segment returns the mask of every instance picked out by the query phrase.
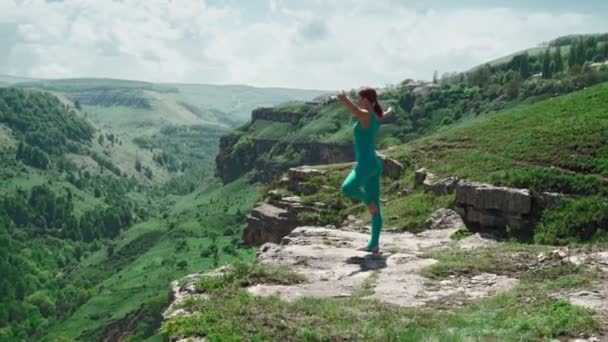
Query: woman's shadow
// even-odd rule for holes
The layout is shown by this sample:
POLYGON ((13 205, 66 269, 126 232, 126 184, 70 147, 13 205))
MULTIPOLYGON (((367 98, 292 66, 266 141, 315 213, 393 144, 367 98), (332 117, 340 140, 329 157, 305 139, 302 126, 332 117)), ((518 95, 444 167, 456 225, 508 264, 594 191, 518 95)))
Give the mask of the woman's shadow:
POLYGON ((383 254, 375 254, 369 253, 362 257, 360 256, 354 256, 346 259, 346 264, 356 264, 360 266, 360 270, 352 273, 351 276, 357 273, 362 272, 373 271, 382 269, 387 267, 387 256, 383 254))

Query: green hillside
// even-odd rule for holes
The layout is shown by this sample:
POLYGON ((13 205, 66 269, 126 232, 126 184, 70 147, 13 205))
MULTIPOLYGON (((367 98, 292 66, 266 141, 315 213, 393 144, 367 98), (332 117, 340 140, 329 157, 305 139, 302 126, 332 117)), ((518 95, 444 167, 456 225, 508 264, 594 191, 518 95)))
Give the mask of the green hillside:
POLYGON ((96 339, 105 334, 105 328, 136 312, 140 312, 141 323, 130 333, 150 337, 157 333, 159 311, 166 302, 166 289, 169 282, 188 273, 215 267, 224 263, 252 257, 252 251, 239 249, 242 220, 260 196, 259 187, 243 178, 226 188, 206 176, 189 173, 199 162, 201 167, 213 168, 212 159, 202 144, 216 144, 222 130, 206 125, 152 127, 160 132, 132 143, 138 155, 155 148, 150 159, 175 174, 166 180, 147 175, 152 166, 143 159, 139 162, 140 171, 130 174, 130 168, 137 169, 135 159, 122 161, 116 150, 126 144, 119 128, 100 131, 92 121, 86 106, 80 105, 80 109, 72 102, 45 92, 12 88, 0 88, 0 198, 0 288, 3 294, 0 306, 0 340, 38 340, 45 336, 87 340, 96 339), (177 147, 182 152, 170 155, 159 151, 161 146, 166 151, 177 147))
POLYGON ((64 322, 52 328, 49 336, 50 340, 61 337, 70 339, 97 340, 103 335, 103 327, 143 307, 146 313, 130 333, 149 337, 155 335, 160 313, 167 302, 167 287, 170 282, 193 272, 209 269, 238 260, 250 260, 253 256, 253 250, 239 248, 242 214, 250 209, 260 197, 259 187, 248 185, 245 178, 226 187, 213 185, 184 197, 168 197, 163 203, 163 214, 156 218, 135 225, 122 233, 108 246, 90 254, 66 274, 66 281, 70 283, 91 283, 92 296, 64 322))
POLYGON ((530 105, 523 105, 508 111, 457 125, 427 138, 418 140, 398 150, 395 155, 408 165, 426 166, 441 176, 452 176, 502 185, 531 189, 536 192, 546 191, 561 193, 578 197, 563 208, 546 212, 535 237, 538 242, 558 244, 595 239, 607 239, 608 205, 608 82, 578 92, 530 105))
MULTIPOLYGON (((531 105, 521 105, 511 110, 475 120, 468 121, 445 130, 429 137, 418 140, 407 146, 407 149, 417 163, 431 168, 440 175, 451 175, 485 181, 500 180, 505 183, 518 183, 524 187, 536 186, 540 190, 557 191, 553 183, 541 182, 532 178, 527 180, 518 179, 517 175, 508 173, 512 169, 528 169, 531 175, 539 175, 549 173, 584 176, 588 180, 596 179, 595 185, 599 185, 604 180, 608 180, 608 82, 584 90, 531 105)), ((568 193, 600 193, 603 188, 594 186, 587 188, 560 189, 568 193)))
MULTIPOLYGON (((571 93, 608 80, 608 42, 602 40, 604 36, 578 36, 570 39, 560 40, 559 48, 550 48, 540 55, 525 53, 515 55, 500 63, 486 64, 467 72, 454 74, 432 83, 416 83, 409 80, 381 90, 380 102, 385 108, 392 107, 395 111, 384 121, 379 137, 379 144, 381 148, 397 145, 423 137, 451 126, 522 105, 528 105, 549 98, 571 93), (561 46, 567 43, 572 44, 573 52, 561 46)), ((272 168, 280 171, 299 162, 298 155, 287 148, 268 149, 264 154, 255 153, 259 150, 255 140, 269 140, 285 144, 305 142, 349 144, 352 138, 351 126, 354 122, 347 110, 339 103, 328 101, 313 104, 295 101, 279 105, 267 110, 270 114, 252 121, 231 132, 228 137, 233 143, 222 151, 222 160, 228 164, 252 158, 257 160, 247 162, 248 168, 255 164, 261 169, 271 162, 272 168), (280 116, 297 117, 297 120, 288 120, 280 116)), ((356 91, 352 90, 349 95, 356 99, 356 91)))

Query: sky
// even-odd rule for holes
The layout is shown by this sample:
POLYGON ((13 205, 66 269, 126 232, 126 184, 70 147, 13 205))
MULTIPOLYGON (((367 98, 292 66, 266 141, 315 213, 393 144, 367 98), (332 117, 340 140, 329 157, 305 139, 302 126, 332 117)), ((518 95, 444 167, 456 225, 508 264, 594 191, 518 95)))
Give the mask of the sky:
POLYGON ((566 34, 608 32, 608 1, 539 0, 535 1, 421 0, 76 0, 0 0, 0 74, 38 78, 104 77, 171 83, 244 84, 256 86, 319 89, 352 89, 362 85, 381 86, 397 83, 407 78, 430 79, 436 69, 439 73, 464 71, 479 64, 538 44, 566 34))

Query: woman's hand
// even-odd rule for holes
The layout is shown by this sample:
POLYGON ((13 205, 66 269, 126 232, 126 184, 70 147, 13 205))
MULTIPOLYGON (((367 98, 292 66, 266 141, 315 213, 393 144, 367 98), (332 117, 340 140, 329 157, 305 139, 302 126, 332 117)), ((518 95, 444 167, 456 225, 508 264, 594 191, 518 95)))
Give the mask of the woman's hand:
POLYGON ((384 111, 383 115, 382 116, 382 120, 385 120, 390 113, 392 113, 393 109, 392 107, 389 107, 388 110, 384 111))

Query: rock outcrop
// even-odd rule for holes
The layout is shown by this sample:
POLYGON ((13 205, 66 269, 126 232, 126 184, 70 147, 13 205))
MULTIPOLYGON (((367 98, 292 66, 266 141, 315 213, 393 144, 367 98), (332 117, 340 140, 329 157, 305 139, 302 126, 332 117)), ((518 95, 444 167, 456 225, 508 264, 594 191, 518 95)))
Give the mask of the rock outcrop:
POLYGON ((456 200, 457 210, 468 225, 484 228, 502 228, 509 227, 519 229, 535 224, 544 210, 558 207, 562 200, 562 195, 548 192, 537 195, 531 194, 529 190, 497 186, 475 182, 459 181, 456 187, 456 200))
POLYGON ((352 144, 334 144, 310 142, 287 142, 274 140, 241 138, 245 141, 240 141, 241 137, 234 134, 220 137, 220 149, 216 159, 216 173, 226 184, 234 180, 255 168, 260 173, 259 180, 266 181, 271 179, 293 166, 306 164, 311 165, 332 164, 354 161, 354 150, 352 144), (284 151, 288 149, 295 151, 298 155, 297 159, 280 165, 269 163, 260 157, 272 151, 284 151))
POLYGON ((391 251, 381 255, 371 255, 356 251, 356 247, 364 245, 369 237, 368 233, 313 227, 298 227, 279 244, 266 244, 261 247, 257 256, 258 261, 264 264, 283 266, 304 275, 307 279, 306 283, 292 286, 272 285, 256 285, 248 289, 251 293, 261 296, 273 295, 289 301, 305 297, 321 298, 354 296, 366 282, 374 289, 365 297, 396 305, 411 307, 423 306, 434 302, 447 300, 457 296, 463 301, 489 296, 512 288, 519 282, 515 279, 491 274, 483 274, 470 279, 456 278, 450 282, 434 282, 421 275, 421 270, 433 264, 435 260, 424 257, 425 252, 451 243, 449 236, 456 231, 450 227, 437 230, 440 234, 428 236, 405 233, 393 233, 385 232, 382 237, 383 249, 391 251), (373 274, 374 280, 370 283, 370 278, 373 274))
POLYGON ((454 192, 458 183, 459 179, 455 177, 451 177, 440 179, 426 169, 422 168, 415 171, 415 178, 414 183, 415 187, 421 188, 425 191, 432 192, 438 194, 448 194, 454 192))
POLYGON ((538 220, 543 210, 559 207, 563 198, 561 194, 545 192, 540 194, 531 194, 530 190, 496 186, 489 184, 460 180, 455 177, 451 177, 440 179, 426 169, 422 168, 415 171, 414 183, 416 187, 438 194, 456 193, 456 208, 468 227, 496 229, 502 229, 508 227, 519 229, 535 224, 538 220))
POLYGON ((251 213, 247 215, 247 225, 244 231, 243 236, 242 245, 247 246, 259 246, 266 242, 280 242, 282 238, 291 232, 299 223, 297 217, 297 212, 294 210, 287 210, 268 203, 262 203, 253 209, 251 213))
POLYGON ((528 190, 524 189, 515 189, 503 187, 498 187, 486 184, 462 181, 458 185, 456 191, 456 196, 457 210, 467 224, 485 228, 502 228, 506 227, 521 228, 530 225, 534 222, 533 207, 533 200, 528 190))
POLYGON ((403 165, 398 161, 394 159, 389 158, 380 153, 377 154, 382 162, 383 170, 383 176, 390 178, 394 180, 398 180, 403 173, 404 169, 403 165))
MULTIPOLYGON (((302 205, 300 196, 282 196, 277 190, 272 190, 268 192, 268 198, 267 202, 259 203, 246 218, 247 222, 242 239, 241 244, 245 246, 259 246, 267 242, 279 243, 283 237, 287 235, 298 226, 305 224, 300 218, 300 214, 304 212, 315 212, 325 204, 319 202, 312 205, 302 205)), ((291 192, 302 194, 306 194, 317 189, 308 189, 306 186, 306 181, 313 177, 320 175, 323 171, 306 166, 289 169, 288 176, 280 183, 286 186, 291 192)))
POLYGON ((285 122, 295 124, 299 122, 299 120, 305 115, 302 113, 276 110, 272 108, 268 108, 262 107, 263 108, 258 108, 252 111, 252 121, 261 120, 265 120, 277 122, 285 122))

